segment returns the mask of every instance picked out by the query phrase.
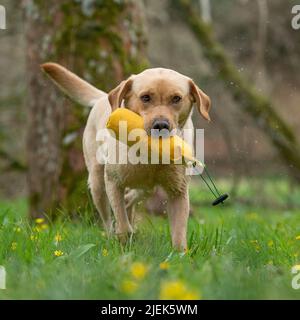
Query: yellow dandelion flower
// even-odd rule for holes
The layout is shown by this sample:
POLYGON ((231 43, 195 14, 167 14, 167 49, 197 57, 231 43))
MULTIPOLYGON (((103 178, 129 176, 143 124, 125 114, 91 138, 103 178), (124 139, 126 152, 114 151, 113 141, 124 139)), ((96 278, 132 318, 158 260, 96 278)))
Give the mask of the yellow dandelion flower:
POLYGON ((104 256, 104 257, 108 256, 108 250, 105 248, 103 248, 102 252, 102 256, 104 256))
POLYGON ((11 250, 15 251, 17 248, 17 242, 12 242, 11 245, 11 250))
POLYGON ((135 281, 129 280, 124 280, 121 285, 121 289, 124 293, 128 293, 129 294, 133 293, 138 289, 138 285, 135 281))
POLYGON ((44 222, 44 218, 38 218, 34 220, 36 221, 35 222, 38 224, 42 224, 44 222))
POLYGON ((147 266, 140 262, 135 262, 137 263, 133 263, 130 270, 133 277, 138 280, 142 280, 145 276, 147 274, 148 270, 147 266))
POLYGON ((260 251, 261 248, 259 244, 258 240, 250 240, 250 241, 253 245, 255 249, 257 252, 260 251))
POLYGON ((19 227, 15 227, 14 230, 15 232, 20 233, 21 232, 21 228, 19 227))
POLYGON ((186 293, 185 293, 182 298, 182 300, 200 300, 201 298, 201 296, 194 291, 190 291, 186 293))
POLYGON ((48 224, 42 223, 44 224, 40 224, 33 228, 33 232, 34 231, 38 233, 44 230, 48 229, 49 225, 48 227, 48 224))
POLYGON ((56 257, 60 257, 60 256, 64 255, 64 252, 60 250, 56 250, 55 249, 54 254, 56 257))
POLYGON ((251 212, 247 214, 246 215, 247 219, 250 220, 258 220, 259 219, 259 215, 255 212, 251 212))
POLYGON ((175 299, 181 299, 183 293, 185 293, 186 289, 186 288, 183 282, 179 281, 169 281, 162 284, 160 292, 160 299, 164 300, 175 299))
POLYGON ((45 230, 48 229, 49 225, 48 227, 48 224, 44 224, 46 223, 42 224, 41 223, 41 227, 40 225, 41 230, 45 230))
POLYGON ((171 280, 173 281, 168 281, 163 283, 161 286, 159 297, 162 300, 186 300, 191 299, 195 300, 200 299, 200 295, 195 292, 196 291, 189 290, 183 282, 179 280, 171 280))
POLYGON ((59 242, 62 241, 62 237, 61 234, 57 233, 54 238, 55 240, 55 242, 59 242))
POLYGON ((164 261, 159 264, 159 268, 162 270, 168 270, 170 266, 168 262, 166 261, 164 261))
POLYGON ((268 246, 271 247, 275 246, 274 245, 274 244, 273 240, 269 240, 268 242, 268 246))
POLYGON ((30 236, 30 240, 33 241, 34 241, 38 239, 37 235, 31 234, 30 236))
POLYGON ((300 235, 299 235, 295 237, 296 240, 300 240, 300 235))

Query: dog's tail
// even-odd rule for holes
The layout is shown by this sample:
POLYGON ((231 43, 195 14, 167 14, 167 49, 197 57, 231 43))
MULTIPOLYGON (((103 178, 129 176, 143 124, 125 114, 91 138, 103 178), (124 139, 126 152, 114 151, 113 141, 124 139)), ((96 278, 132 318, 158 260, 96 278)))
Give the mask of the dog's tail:
POLYGON ((73 100, 84 106, 92 107, 98 99, 107 94, 106 93, 96 88, 85 81, 76 75, 57 63, 48 62, 41 65, 42 70, 48 75, 61 90, 73 100))

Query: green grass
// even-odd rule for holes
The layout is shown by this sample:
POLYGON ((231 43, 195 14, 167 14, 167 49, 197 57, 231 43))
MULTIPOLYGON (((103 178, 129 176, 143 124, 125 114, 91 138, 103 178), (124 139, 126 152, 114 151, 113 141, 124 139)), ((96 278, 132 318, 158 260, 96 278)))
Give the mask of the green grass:
MULTIPOLYGON (((7 273, 7 290, 0 290, 0 299, 159 299, 162 285, 169 281, 181 281, 188 290, 205 299, 300 299, 300 290, 291 289, 292 276, 291 271, 292 266, 300 262, 300 240, 295 240, 300 233, 300 209, 270 209, 256 205, 243 205, 231 200, 228 205, 218 207, 202 206, 198 203, 204 198, 209 199, 209 194, 203 186, 193 185, 191 192, 193 214, 189 222, 189 251, 184 255, 172 251, 167 219, 161 218, 145 217, 139 226, 136 236, 126 247, 122 247, 116 239, 108 239, 99 225, 88 218, 90 214, 86 212, 81 218, 71 221, 63 211, 59 220, 54 223, 48 222, 48 229, 36 231, 37 224, 29 222, 26 217, 26 201, 0 202, 0 265, 5 266, 7 273), (135 262, 142 262, 147 271, 143 278, 136 281, 131 269, 135 262), (135 284, 135 291, 129 293, 124 286, 124 280, 135 284), (159 264, 167 259, 169 268, 161 271, 159 264), (64 255, 58 258, 54 255, 55 250, 62 250, 64 255), (56 244, 55 236, 58 232, 63 239, 56 244), (103 255, 103 251, 107 250, 107 255, 103 255)), ((274 200, 274 204, 282 205, 284 197, 288 197, 289 187, 285 181, 276 182, 269 180, 264 183, 264 195, 274 200), (275 190, 279 197, 274 197, 275 190)), ((256 194, 249 184, 243 182, 237 193, 243 196, 262 197, 262 189, 256 194)), ((226 182, 219 181, 224 190, 226 182)), ((294 196, 296 204, 300 199, 294 196)))

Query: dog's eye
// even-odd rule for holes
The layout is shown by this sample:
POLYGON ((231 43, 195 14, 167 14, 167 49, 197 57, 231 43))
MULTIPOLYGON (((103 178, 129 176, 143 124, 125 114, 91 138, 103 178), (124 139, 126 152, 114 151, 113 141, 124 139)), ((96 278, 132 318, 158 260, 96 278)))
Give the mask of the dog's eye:
POLYGON ((172 103, 179 103, 180 102, 182 98, 181 97, 176 95, 177 96, 172 97, 172 103))
POLYGON ((146 94, 147 95, 143 95, 139 98, 145 103, 146 103, 150 101, 151 99, 150 95, 146 94))

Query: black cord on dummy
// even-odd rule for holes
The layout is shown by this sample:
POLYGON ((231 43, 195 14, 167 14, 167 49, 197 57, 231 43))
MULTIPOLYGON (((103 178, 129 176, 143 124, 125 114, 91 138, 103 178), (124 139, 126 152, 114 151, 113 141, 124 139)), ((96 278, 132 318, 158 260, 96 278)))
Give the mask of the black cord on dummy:
POLYGON ((215 206, 221 203, 224 204, 224 201, 230 196, 227 194, 221 194, 218 190, 208 170, 205 165, 203 165, 200 163, 194 162, 193 165, 193 167, 197 170, 200 175, 200 176, 209 189, 216 199, 212 202, 212 205, 215 206), (209 179, 211 184, 212 184, 213 188, 212 188, 206 180, 202 172, 201 174, 198 168, 197 169, 197 164, 203 167, 205 172, 209 179))

